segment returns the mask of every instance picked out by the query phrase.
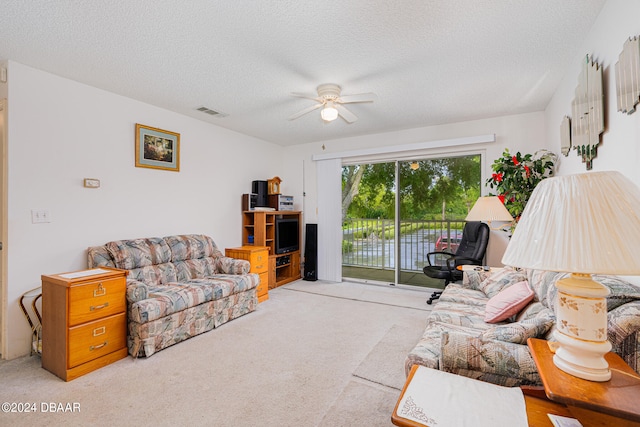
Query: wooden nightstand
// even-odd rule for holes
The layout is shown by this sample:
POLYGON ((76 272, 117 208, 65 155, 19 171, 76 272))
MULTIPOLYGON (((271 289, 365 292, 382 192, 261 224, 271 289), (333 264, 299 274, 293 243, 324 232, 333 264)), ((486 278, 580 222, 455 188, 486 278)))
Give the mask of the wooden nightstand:
POLYGON ((268 260, 269 262, 269 248, 260 246, 241 246, 243 247, 231 248, 227 248, 224 254, 228 257, 250 261, 250 272, 253 273, 259 274, 260 279, 260 283, 257 288, 258 303, 260 303, 269 299, 268 291, 269 287, 268 260))
POLYGON ((627 365, 617 354, 610 352, 606 354, 605 358, 609 364, 612 374, 611 380, 604 382, 589 381, 568 374, 556 367, 553 362, 553 354, 550 349, 547 341, 538 339, 529 339, 527 343, 540 375, 547 397, 551 400, 566 405, 574 417, 578 419, 585 427, 593 425, 640 426, 640 376, 627 365))
POLYGON ((69 381, 127 356, 126 276, 128 272, 123 270, 100 268, 90 270, 42 276, 42 366, 64 380, 69 381))

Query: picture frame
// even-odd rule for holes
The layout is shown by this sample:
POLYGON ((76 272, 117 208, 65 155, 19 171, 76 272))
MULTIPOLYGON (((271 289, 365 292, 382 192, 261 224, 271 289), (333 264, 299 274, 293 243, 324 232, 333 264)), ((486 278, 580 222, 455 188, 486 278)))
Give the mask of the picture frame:
POLYGON ((179 172, 180 142, 180 134, 173 132, 140 124, 136 124, 135 129, 135 166, 139 167, 166 170, 179 172))

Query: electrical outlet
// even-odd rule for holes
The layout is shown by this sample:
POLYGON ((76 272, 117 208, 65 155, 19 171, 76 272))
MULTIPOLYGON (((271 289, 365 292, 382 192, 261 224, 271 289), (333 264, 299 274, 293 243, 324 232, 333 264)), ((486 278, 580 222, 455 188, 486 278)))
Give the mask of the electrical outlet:
POLYGON ((40 223, 49 223, 51 222, 51 218, 50 211, 47 209, 39 209, 37 210, 31 210, 31 216, 32 222, 33 224, 40 223))

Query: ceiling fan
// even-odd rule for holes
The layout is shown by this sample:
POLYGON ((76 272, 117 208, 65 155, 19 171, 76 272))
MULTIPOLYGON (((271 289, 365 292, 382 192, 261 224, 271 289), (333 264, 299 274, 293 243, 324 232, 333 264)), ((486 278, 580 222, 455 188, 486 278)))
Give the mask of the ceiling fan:
POLYGON ((341 104, 354 103, 374 102, 378 97, 373 93, 366 93, 341 96, 341 87, 336 84, 322 84, 317 87, 317 96, 310 95, 299 93, 292 93, 293 96, 311 99, 318 103, 306 108, 290 116, 288 120, 294 120, 312 111, 322 108, 321 113, 321 117, 326 123, 335 120, 340 115, 347 123, 353 123, 359 118, 341 104))

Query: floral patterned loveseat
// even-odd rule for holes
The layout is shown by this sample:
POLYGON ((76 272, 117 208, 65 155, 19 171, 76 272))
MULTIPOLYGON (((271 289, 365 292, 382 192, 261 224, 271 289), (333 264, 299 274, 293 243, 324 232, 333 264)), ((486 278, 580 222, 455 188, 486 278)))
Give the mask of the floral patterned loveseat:
POLYGON ((220 326, 228 321, 253 311, 257 308, 256 288, 259 283, 259 275, 250 273, 249 261, 229 258, 223 255, 210 237, 202 235, 174 235, 174 236, 112 241, 103 246, 89 247, 88 252, 88 268, 105 267, 114 267, 130 271, 127 278, 128 350, 133 357, 149 356, 162 349, 220 326))
MULTIPOLYGON (((555 303, 557 295, 556 281, 568 275, 563 273, 528 270, 517 271, 510 268, 504 268, 492 273, 465 271, 462 284, 452 283, 448 285, 428 318, 427 326, 421 339, 407 357, 405 363, 406 374, 416 364, 505 386, 541 385, 539 374, 525 342, 530 337, 552 340, 555 327, 555 303), (534 299, 515 316, 500 323, 491 324, 484 321, 485 307, 489 299, 504 289, 525 279, 534 292, 534 299)), ((608 318, 608 338, 613 346, 612 350, 623 358, 637 373, 640 369, 640 288, 615 277, 594 275, 594 279, 610 289, 612 294, 607 298, 608 318)))

